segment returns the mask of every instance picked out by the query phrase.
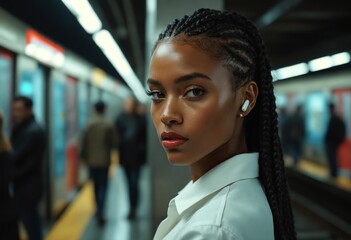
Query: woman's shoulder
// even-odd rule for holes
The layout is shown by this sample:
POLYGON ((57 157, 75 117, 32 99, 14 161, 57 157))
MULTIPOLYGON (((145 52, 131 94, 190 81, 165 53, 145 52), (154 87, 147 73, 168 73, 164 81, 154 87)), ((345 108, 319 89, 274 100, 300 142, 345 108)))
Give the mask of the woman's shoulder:
MULTIPOLYGON (((259 239, 274 239, 273 219, 269 205, 258 179, 246 179, 235 182, 223 188, 218 192, 211 196, 206 200, 205 198, 203 204, 199 203, 199 208, 191 215, 187 221, 186 233, 202 236, 214 234, 219 234, 224 236, 218 239, 257 239, 257 236, 263 236, 259 239), (230 238, 223 237, 225 236, 231 236, 230 238)), ((212 238, 203 238, 207 240, 212 238)))
POLYGON ((236 182, 231 185, 230 184, 227 196, 225 210, 224 208, 221 225, 232 228, 233 232, 245 239, 251 239, 252 234, 256 235, 260 233, 261 239, 274 239, 274 229, 272 213, 267 199, 263 189, 258 179, 247 179, 236 182))

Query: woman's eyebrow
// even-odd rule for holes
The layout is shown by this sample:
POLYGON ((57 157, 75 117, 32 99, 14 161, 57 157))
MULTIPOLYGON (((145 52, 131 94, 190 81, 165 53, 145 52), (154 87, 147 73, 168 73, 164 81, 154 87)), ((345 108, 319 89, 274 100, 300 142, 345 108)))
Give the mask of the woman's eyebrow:
POLYGON ((211 78, 204 74, 195 72, 193 73, 191 73, 180 77, 175 80, 175 82, 176 84, 184 82, 189 81, 195 78, 203 78, 209 80, 211 80, 211 78))
POLYGON ((148 78, 146 82, 147 84, 151 84, 161 86, 161 84, 156 80, 149 78, 148 78))
MULTIPOLYGON (((209 80, 211 80, 211 78, 204 74, 195 72, 193 73, 187 74, 176 79, 175 82, 177 84, 184 82, 189 81, 195 78, 201 78, 209 80)), ((157 80, 149 78, 147 81, 148 84, 161 85, 157 80)))

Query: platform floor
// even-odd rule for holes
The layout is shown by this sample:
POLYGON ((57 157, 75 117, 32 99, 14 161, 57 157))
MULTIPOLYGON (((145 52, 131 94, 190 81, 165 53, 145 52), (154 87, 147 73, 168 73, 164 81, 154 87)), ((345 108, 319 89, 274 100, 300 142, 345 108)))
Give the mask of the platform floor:
MULTIPOLYGON (((338 187, 351 192, 351 178, 346 176, 341 176, 334 178, 330 178, 329 176, 329 172, 328 167, 327 165, 308 160, 302 159, 298 162, 296 169, 301 172, 312 177, 317 179, 323 182, 327 182, 331 184, 335 185, 335 187, 338 187)), ((288 167, 292 167, 291 161, 292 160, 287 157, 286 158, 286 164, 288 167)))
POLYGON ((145 167, 142 171, 140 179, 140 203, 137 214, 137 219, 132 221, 128 220, 127 217, 129 210, 129 206, 127 188, 127 184, 124 172, 121 168, 118 168, 115 175, 110 180, 107 200, 106 204, 106 225, 102 228, 98 226, 96 219, 92 216, 87 226, 80 239, 83 240, 127 240, 141 239, 146 240, 152 239, 150 212, 151 205, 150 198, 150 173, 149 168, 145 167))
POLYGON ((148 167, 144 167, 141 172, 140 183, 140 203, 137 215, 137 219, 133 221, 129 221, 127 217, 129 210, 129 206, 127 188, 127 184, 124 172, 122 168, 117 167, 115 173, 110 177, 106 202, 106 223, 104 227, 99 227, 95 218, 95 208, 93 194, 93 186, 91 182, 85 184, 76 199, 52 228, 49 232, 45 239, 48 240, 100 240, 134 240, 138 239, 145 240, 152 240, 150 211, 151 207, 150 196, 150 171, 148 167))

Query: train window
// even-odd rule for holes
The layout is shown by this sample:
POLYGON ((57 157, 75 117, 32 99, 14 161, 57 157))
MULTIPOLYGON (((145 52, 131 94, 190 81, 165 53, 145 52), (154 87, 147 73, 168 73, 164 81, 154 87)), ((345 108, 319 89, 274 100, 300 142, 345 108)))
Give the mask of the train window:
POLYGON ((33 108, 35 116, 37 120, 40 124, 45 125, 45 98, 44 100, 45 92, 44 81, 45 79, 44 68, 40 65, 34 60, 24 56, 19 56, 17 60, 17 80, 18 78, 17 93, 19 95, 23 95, 31 98, 34 104, 33 108))

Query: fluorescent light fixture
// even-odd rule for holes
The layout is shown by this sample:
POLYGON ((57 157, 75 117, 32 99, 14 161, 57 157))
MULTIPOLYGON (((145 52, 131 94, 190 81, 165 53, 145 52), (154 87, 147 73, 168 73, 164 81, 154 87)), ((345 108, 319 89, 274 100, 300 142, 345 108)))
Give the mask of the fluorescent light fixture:
POLYGON ((78 21, 85 30, 87 32, 90 34, 91 34, 101 29, 102 28, 102 24, 100 20, 95 18, 91 18, 86 16, 81 16, 83 17, 78 17, 78 21))
POLYGON ((302 63, 282 68, 276 70, 272 70, 271 73, 273 78, 273 82, 279 80, 296 76, 302 75, 308 73, 310 70, 311 72, 318 71, 324 69, 330 68, 336 66, 349 63, 351 61, 351 57, 350 53, 346 52, 342 52, 342 53, 335 54, 331 56, 327 56, 315 59, 308 62, 308 64, 304 63, 302 63))
POLYGON ((123 53, 109 31, 105 30, 101 30, 93 34, 93 39, 97 45, 98 45, 114 67, 119 73, 129 86, 132 90, 140 102, 146 102, 148 98, 147 97, 144 88, 141 83, 129 64, 123 53))
POLYGON ((276 75, 279 80, 293 77, 301 75, 308 73, 309 69, 307 64, 305 63, 301 63, 297 64, 281 68, 276 70, 276 75))
POLYGON ((272 70, 271 73, 272 78, 273 82, 274 82, 278 80, 279 80, 277 71, 276 70, 272 70))
POLYGON ((91 34, 101 29, 102 25, 101 21, 87 0, 62 0, 62 1, 66 6, 76 17, 78 21, 85 30, 87 33, 91 34))
POLYGON ((310 71, 317 71, 329 68, 340 65, 345 64, 350 62, 350 54, 346 52, 342 52, 342 53, 335 54, 331 56, 327 56, 312 60, 308 62, 310 69, 310 71))
POLYGON ((156 13, 157 7, 157 0, 147 0, 146 6, 147 4, 147 9, 148 13, 156 13))
POLYGON ((309 61, 308 64, 311 72, 312 71, 317 71, 329 68, 333 66, 333 61, 331 57, 330 56, 327 56, 323 57, 309 61))
POLYGON ((331 57, 333 61, 334 66, 336 66, 349 63, 351 60, 350 54, 347 52, 343 52, 341 53, 335 54, 331 56, 331 57))
POLYGON ((101 49, 105 55, 114 67, 119 73, 129 86, 132 90, 137 98, 142 102, 146 102, 148 98, 145 93, 144 88, 132 69, 129 64, 123 53, 114 39, 110 33, 106 30, 101 30, 102 26, 101 20, 98 17, 88 1, 86 0, 61 0, 66 6, 76 17, 78 21, 88 34, 93 34, 93 39, 95 42, 101 49))

